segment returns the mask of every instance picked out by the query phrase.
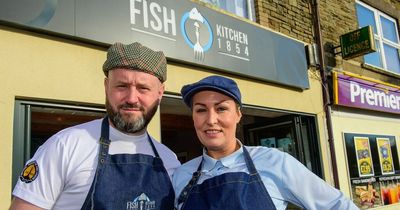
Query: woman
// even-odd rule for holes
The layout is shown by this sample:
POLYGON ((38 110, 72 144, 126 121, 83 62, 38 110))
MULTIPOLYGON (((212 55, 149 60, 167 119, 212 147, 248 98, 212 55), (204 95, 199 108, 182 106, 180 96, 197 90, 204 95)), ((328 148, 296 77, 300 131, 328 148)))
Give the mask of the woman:
POLYGON ((285 209, 288 201, 306 209, 359 209, 340 192, 329 185, 310 171, 293 157, 276 149, 264 147, 251 147, 245 146, 235 137, 236 127, 242 117, 241 110, 241 95, 237 85, 233 80, 219 76, 211 76, 203 79, 198 82, 184 86, 181 91, 185 103, 192 111, 194 125, 198 138, 204 147, 202 156, 196 158, 182 165, 173 175, 173 184, 176 196, 175 204, 176 208, 185 210, 208 209, 222 210, 227 209, 232 210, 243 209, 247 210, 270 209, 285 209))

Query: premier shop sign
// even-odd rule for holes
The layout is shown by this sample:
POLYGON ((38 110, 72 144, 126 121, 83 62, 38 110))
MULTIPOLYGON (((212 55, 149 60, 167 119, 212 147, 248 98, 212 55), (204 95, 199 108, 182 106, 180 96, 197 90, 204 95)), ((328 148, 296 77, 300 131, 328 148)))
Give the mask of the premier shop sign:
POLYGON ((69 0, 0 0, 0 22, 16 24, 43 32, 54 32, 60 35, 93 41, 98 43, 111 44, 118 41, 124 43, 139 42, 151 48, 163 51, 170 60, 186 63, 234 74, 302 89, 309 89, 309 84, 304 43, 289 38, 256 25, 214 10, 198 3, 187 0, 79 0, 73 1, 69 0))
POLYGON ((400 114, 400 87, 392 85, 380 83, 376 81, 366 78, 362 78, 358 76, 347 73, 343 74, 338 73, 334 73, 334 103, 338 105, 353 107, 372 110, 393 113, 400 114))

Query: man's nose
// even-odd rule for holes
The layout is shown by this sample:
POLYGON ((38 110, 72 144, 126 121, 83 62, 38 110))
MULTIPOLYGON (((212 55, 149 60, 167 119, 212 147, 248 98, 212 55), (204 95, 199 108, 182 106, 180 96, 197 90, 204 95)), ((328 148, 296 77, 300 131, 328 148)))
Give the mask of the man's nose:
POLYGON ((134 104, 138 102, 139 97, 139 93, 135 86, 131 87, 127 90, 127 92, 125 98, 125 102, 127 103, 134 104))

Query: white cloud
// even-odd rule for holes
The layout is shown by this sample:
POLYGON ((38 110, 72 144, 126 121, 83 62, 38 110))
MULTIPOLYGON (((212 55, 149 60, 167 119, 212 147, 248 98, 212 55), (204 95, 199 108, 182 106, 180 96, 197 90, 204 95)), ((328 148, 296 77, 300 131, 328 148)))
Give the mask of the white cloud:
POLYGON ((190 11, 189 16, 189 18, 193 20, 196 20, 202 23, 204 23, 204 19, 202 15, 201 15, 197 9, 198 8, 194 8, 190 11))

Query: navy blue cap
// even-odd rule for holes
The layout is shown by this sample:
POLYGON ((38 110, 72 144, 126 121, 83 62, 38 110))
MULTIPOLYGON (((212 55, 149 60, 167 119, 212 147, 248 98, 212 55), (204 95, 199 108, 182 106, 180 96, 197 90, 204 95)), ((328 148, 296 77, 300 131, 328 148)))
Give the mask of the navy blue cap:
POLYGON ((219 92, 232 98, 233 99, 242 107, 241 98, 241 94, 239 89, 235 81, 231 79, 225 77, 219 76, 213 75, 215 76, 210 76, 203 79, 195 83, 186 85, 182 87, 181 92, 184 101, 187 106, 191 108, 192 106, 192 97, 197 93, 201 91, 207 90, 211 90, 219 92))

